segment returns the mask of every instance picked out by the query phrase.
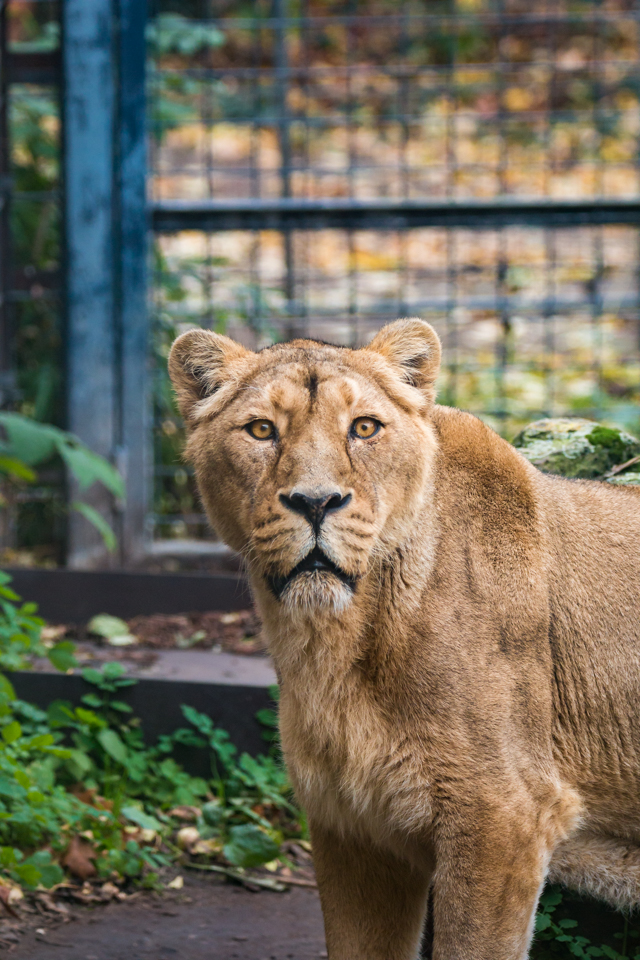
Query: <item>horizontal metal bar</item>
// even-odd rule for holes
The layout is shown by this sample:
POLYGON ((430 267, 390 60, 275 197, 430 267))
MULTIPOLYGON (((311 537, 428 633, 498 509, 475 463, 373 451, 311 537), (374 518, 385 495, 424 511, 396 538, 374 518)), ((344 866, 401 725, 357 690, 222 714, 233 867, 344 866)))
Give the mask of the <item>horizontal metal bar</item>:
MULTIPOLYGON (((232 66, 216 67, 199 64, 191 66, 154 65, 149 80, 150 85, 164 77, 187 77, 191 79, 224 78, 257 78, 268 80, 272 78, 327 78, 334 80, 355 75, 364 76, 382 76, 398 79, 412 79, 416 77, 448 77, 447 87, 475 88, 487 80, 458 80, 457 75, 482 72, 503 74, 509 72, 519 74, 542 68, 564 76, 569 72, 554 61, 541 58, 536 60, 520 61, 491 60, 487 61, 458 61, 454 64, 441 64, 395 63, 373 64, 359 62, 327 66, 322 64, 294 64, 282 67, 266 62, 259 66, 232 66)), ((638 60, 621 59, 588 59, 576 67, 571 67, 571 76, 583 74, 591 70, 614 67, 627 69, 635 74, 638 68, 638 60)), ((427 93, 432 93, 437 87, 428 88, 427 93)))
POLYGON ((16 83, 27 83, 47 85, 54 85, 58 83, 60 78, 61 62, 60 50, 49 52, 7 52, 6 59, 7 82, 11 84, 16 83))
POLYGON ((561 10, 539 13, 534 11, 511 13, 506 11, 458 12, 452 14, 419 14, 402 12, 394 13, 370 14, 358 13, 279 17, 217 17, 189 20, 190 24, 205 26, 214 25, 227 30, 240 28, 257 30, 332 25, 358 26, 423 23, 433 25, 459 27, 467 24, 492 23, 503 27, 507 25, 536 23, 574 26, 578 24, 603 23, 638 19, 638 10, 606 11, 594 6, 593 10, 583 10, 570 13, 561 10))
POLYGON ((217 231, 240 230, 309 230, 332 229, 384 230, 424 227, 463 227, 480 229, 518 224, 545 227, 569 227, 583 225, 625 224, 640 225, 640 197, 631 199, 591 199, 579 200, 517 199, 503 197, 490 200, 361 201, 345 199, 310 200, 291 199, 227 201, 211 200, 193 201, 171 200, 155 201, 151 207, 152 224, 157 232, 170 233, 186 230, 217 231))
MULTIPOLYGON (((205 174, 232 174, 236 177, 242 176, 247 180, 254 176, 276 175, 285 170, 289 173, 306 174, 314 178, 345 176, 353 174, 390 172, 405 175, 421 175, 448 170, 464 172, 481 171, 488 174, 497 174, 499 169, 497 165, 479 162, 451 162, 443 161, 426 164, 408 164, 401 166, 392 163, 362 162, 352 166, 347 165, 330 167, 317 164, 310 166, 303 163, 293 162, 285 166, 278 166, 258 168, 239 164, 212 164, 194 171, 193 166, 178 166, 166 167, 156 175, 163 178, 174 176, 186 176, 204 179, 205 174)), ((631 162, 612 162, 596 159, 590 159, 577 162, 581 169, 599 169, 614 170, 636 168, 631 162)), ((542 171, 550 172, 548 163, 536 163, 529 161, 525 163, 509 163, 509 171, 522 173, 527 172, 531 174, 542 171)))

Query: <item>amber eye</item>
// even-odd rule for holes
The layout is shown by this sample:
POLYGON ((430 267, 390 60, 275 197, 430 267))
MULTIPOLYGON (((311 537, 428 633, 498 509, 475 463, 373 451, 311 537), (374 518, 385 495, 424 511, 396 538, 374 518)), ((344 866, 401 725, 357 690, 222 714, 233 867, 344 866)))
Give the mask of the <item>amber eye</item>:
POLYGON ((275 427, 269 420, 255 420, 246 425, 246 429, 252 437, 258 440, 267 440, 273 438, 275 434, 275 427))
POLYGON ((372 418, 365 417, 355 419, 351 428, 352 434, 362 439, 369 439, 377 434, 381 426, 380 422, 372 418))

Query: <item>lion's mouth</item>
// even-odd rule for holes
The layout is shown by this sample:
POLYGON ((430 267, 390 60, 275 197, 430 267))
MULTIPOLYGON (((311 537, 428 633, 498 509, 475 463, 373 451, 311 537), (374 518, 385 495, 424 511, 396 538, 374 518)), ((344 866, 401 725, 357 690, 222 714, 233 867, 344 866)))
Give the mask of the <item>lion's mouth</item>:
POLYGON ((274 576, 270 578, 270 586, 278 599, 290 583, 298 576, 305 573, 332 574, 351 589, 355 591, 356 579, 348 574, 339 567, 316 545, 286 576, 274 576))

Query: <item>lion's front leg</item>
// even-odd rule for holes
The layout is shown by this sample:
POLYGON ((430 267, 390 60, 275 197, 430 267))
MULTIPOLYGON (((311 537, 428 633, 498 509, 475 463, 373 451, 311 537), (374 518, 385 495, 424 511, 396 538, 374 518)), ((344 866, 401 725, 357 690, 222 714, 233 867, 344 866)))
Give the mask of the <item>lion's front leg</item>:
MULTIPOLYGON (((433 960, 523 960, 527 957, 532 936, 537 903, 544 882, 550 855, 534 822, 528 829, 521 824, 512 822, 505 816, 501 821, 491 817, 491 823, 462 823, 446 837, 437 841, 437 865, 434 878, 434 924, 433 960)), ((518 816, 515 810, 510 817, 518 816)))
POLYGON ((392 855, 338 834, 327 832, 311 824, 311 831, 315 866, 323 912, 329 960, 413 960, 417 955, 426 909, 430 872, 427 865, 420 873, 392 855))

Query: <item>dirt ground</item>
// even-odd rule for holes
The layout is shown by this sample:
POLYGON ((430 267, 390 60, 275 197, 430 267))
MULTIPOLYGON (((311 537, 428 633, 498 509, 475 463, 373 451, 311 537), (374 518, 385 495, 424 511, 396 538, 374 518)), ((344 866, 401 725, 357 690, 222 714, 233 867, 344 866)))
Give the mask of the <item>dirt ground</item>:
POLYGON ((123 902, 93 907, 73 906, 66 922, 34 924, 17 936, 17 942, 1 954, 12 960, 178 960, 318 960, 327 956, 317 891, 295 888, 285 894, 266 891, 254 893, 215 878, 187 875, 182 890, 139 894, 123 902))

